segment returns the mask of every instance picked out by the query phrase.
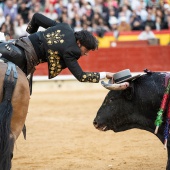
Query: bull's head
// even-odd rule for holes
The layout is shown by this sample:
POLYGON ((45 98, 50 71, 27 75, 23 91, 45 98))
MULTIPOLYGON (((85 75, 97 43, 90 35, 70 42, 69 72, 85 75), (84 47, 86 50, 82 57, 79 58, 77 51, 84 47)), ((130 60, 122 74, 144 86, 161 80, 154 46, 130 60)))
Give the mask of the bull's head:
POLYGON ((108 130, 112 130, 116 132, 121 128, 123 124, 127 121, 129 112, 133 111, 133 106, 132 102, 134 93, 134 88, 131 83, 131 85, 125 90, 121 90, 117 91, 111 90, 107 95, 103 103, 98 112, 96 117, 93 122, 95 127, 100 130, 104 131, 108 130))
POLYGON ((155 121, 157 112, 160 106, 161 100, 165 89, 164 85, 165 75, 158 73, 153 73, 150 75, 146 74, 134 80, 128 84, 129 87, 122 90, 110 90, 105 99, 102 105, 98 111, 97 115, 93 123, 96 128, 103 131, 112 130, 116 132, 127 130, 133 128, 137 128, 144 129, 149 131, 154 132, 155 127, 154 122, 155 121))

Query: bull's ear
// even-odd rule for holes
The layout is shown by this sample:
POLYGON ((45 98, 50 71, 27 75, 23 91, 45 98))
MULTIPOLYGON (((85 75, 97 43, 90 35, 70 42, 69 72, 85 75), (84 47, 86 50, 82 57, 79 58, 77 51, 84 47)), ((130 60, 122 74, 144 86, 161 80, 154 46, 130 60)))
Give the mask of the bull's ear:
POLYGON ((123 92, 124 97, 129 100, 133 100, 132 99, 134 95, 134 85, 133 84, 129 84, 131 85, 125 90, 123 92))

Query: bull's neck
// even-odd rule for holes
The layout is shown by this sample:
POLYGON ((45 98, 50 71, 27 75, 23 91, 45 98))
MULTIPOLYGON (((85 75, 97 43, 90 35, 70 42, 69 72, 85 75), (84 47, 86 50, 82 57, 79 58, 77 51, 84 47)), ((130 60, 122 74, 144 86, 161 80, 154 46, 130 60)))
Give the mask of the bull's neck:
MULTIPOLYGON (((155 125, 153 120, 145 118, 146 117, 140 117, 138 114, 137 117, 135 113, 134 115, 136 116, 131 116, 134 118, 128 121, 132 123, 128 124, 125 124, 124 128, 123 126, 122 129, 126 130, 130 129, 135 128, 143 130, 145 130, 154 134, 156 126, 155 125)), ((163 125, 159 127, 158 134, 155 135, 163 142, 164 140, 163 136, 164 128, 164 123, 163 125)))

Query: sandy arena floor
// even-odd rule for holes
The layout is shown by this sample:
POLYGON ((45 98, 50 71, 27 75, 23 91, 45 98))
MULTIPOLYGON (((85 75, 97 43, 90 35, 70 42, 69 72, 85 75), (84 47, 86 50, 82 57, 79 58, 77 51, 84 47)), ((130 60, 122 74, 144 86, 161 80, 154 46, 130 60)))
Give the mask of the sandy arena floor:
MULTIPOLYGON (((159 140, 152 134, 145 131, 135 129, 120 133, 115 133, 112 131, 102 132, 95 129, 92 123, 97 111, 108 91, 102 87, 100 88, 90 88, 88 84, 87 88, 63 88, 58 85, 58 88, 41 88, 41 83, 35 88, 31 97, 28 116, 26 121, 27 131, 27 138, 26 142, 21 134, 16 143, 15 146, 12 170, 165 170, 166 158, 167 154, 159 140)), ((81 84, 76 84, 77 87, 81 84)))

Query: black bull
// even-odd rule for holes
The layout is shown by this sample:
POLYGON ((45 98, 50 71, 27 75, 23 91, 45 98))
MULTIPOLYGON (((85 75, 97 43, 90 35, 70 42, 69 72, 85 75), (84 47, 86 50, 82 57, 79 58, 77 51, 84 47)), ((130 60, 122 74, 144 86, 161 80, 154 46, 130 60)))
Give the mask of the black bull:
MULTIPOLYGON (((93 123, 96 128, 103 131, 112 130, 115 132, 119 132, 135 128, 142 129, 154 133, 155 129, 155 125, 154 123, 156 119, 161 103, 166 87, 168 79, 169 79, 170 75, 166 73, 160 73, 156 72, 158 73, 145 74, 130 83, 130 87, 125 90, 119 91, 115 91, 111 90, 106 96, 102 105, 98 111, 93 123)), ((163 117, 163 122, 158 131, 159 132, 155 135, 162 141, 160 142, 164 143, 164 128, 166 117, 166 112, 164 112, 163 117)), ((170 138, 169 136, 167 145, 168 157, 167 165, 166 170, 170 170, 170 138)))

